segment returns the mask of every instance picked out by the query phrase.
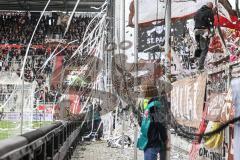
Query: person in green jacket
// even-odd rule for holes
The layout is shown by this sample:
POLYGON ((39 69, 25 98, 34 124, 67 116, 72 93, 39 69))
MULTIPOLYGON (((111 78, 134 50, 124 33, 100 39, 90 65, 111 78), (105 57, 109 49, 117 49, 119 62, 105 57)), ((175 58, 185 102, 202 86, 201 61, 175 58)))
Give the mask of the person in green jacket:
POLYGON ((165 160, 166 158, 166 148, 168 139, 167 134, 167 128, 165 124, 166 120, 167 110, 166 106, 163 103, 161 99, 158 95, 158 91, 156 86, 155 86, 153 82, 149 81, 142 85, 142 89, 144 97, 143 101, 142 102, 142 107, 141 107, 143 111, 141 122, 141 129, 140 136, 137 143, 137 146, 139 149, 144 151, 144 160, 157 160, 158 153, 159 155, 160 153, 160 158, 161 160, 165 160))
POLYGON ((4 107, 0 105, 0 122, 4 117, 4 107))

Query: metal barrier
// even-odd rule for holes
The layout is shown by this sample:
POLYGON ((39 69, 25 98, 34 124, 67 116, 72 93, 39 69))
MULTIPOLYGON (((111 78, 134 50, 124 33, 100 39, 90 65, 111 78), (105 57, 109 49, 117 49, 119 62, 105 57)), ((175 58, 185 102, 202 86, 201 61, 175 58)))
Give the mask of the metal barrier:
POLYGON ((80 129, 81 121, 73 121, 71 122, 60 122, 26 133, 25 134, 1 141, 0 142, 0 160, 69 160, 78 142, 81 138, 80 129))

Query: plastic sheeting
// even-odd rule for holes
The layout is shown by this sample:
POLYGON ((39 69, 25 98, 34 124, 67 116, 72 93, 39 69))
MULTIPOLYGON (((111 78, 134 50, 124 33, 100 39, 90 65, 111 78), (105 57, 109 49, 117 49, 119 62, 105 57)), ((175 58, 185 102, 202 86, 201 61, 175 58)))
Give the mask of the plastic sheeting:
MULTIPOLYGON (((234 78, 231 82, 232 92, 233 98, 233 102, 235 110, 235 117, 239 117, 240 115, 240 77, 238 78, 234 78)), ((239 150, 240 146, 240 124, 239 122, 234 125, 234 139, 233 143, 234 142, 233 146, 234 152, 234 158, 235 160, 239 160, 240 158, 240 154, 239 150)))

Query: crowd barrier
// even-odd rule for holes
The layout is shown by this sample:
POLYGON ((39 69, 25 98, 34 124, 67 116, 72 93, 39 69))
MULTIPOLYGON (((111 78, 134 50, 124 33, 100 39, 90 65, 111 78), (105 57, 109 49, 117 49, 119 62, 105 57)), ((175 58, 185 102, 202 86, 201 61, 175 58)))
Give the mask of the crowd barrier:
POLYGON ((54 124, 41 128, 35 130, 24 134, 20 136, 18 136, 4 140, 0 141, 0 160, 58 160, 66 160, 70 159, 74 149, 81 138, 81 131, 80 127, 81 123, 80 121, 73 121, 69 122, 65 121, 66 122, 58 122, 54 124))

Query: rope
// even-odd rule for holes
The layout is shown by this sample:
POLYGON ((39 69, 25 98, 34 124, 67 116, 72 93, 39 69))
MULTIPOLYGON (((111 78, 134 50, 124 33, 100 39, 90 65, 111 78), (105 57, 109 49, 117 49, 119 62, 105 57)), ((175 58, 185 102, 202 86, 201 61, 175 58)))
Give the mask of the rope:
POLYGON ((230 124, 234 124, 240 121, 240 117, 237 117, 230 120, 223 124, 218 128, 213 131, 205 133, 198 134, 196 133, 189 132, 180 127, 178 126, 180 126, 172 114, 173 113, 169 113, 171 114, 171 119, 170 126, 174 129, 177 134, 178 132, 178 134, 188 138, 189 139, 193 139, 197 137, 207 137, 212 136, 216 134, 218 134, 228 127, 230 124))

